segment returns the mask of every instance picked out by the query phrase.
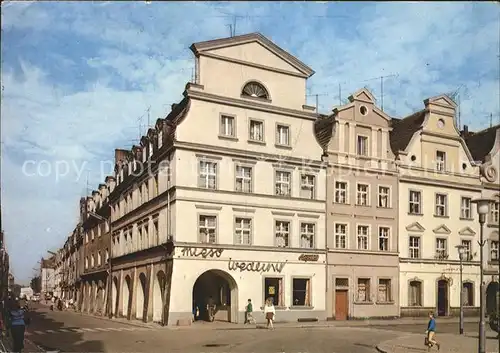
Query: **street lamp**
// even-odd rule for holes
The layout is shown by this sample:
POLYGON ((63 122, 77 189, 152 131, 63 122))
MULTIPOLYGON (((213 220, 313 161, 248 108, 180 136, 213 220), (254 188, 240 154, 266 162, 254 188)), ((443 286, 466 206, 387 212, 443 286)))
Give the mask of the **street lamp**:
POLYGON ((480 250, 480 311, 479 334, 479 342, 478 353, 485 353, 486 346, 485 325, 485 315, 486 317, 485 309, 486 295, 484 279, 484 247, 485 243, 484 238, 484 225, 486 221, 486 216, 489 212, 491 200, 486 198, 482 198, 471 201, 477 205, 477 212, 479 216, 480 230, 480 238, 479 242, 480 250))
POLYGON ((460 288, 460 309, 459 334, 463 336, 464 330, 464 321, 463 300, 463 256, 465 249, 466 248, 462 245, 457 245, 456 247, 458 251, 460 264, 460 278, 459 282, 460 288))

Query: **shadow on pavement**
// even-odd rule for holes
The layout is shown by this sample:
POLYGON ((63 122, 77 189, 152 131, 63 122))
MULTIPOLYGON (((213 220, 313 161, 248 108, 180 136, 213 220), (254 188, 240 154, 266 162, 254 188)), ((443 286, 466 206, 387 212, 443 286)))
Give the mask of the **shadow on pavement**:
POLYGON ((80 327, 65 326, 63 322, 59 322, 52 319, 44 311, 30 311, 31 322, 27 329, 30 334, 25 337, 45 351, 74 352, 104 352, 104 345, 102 341, 92 340, 84 340, 82 332, 74 332, 80 329, 80 327), (42 334, 35 333, 35 331, 42 331, 42 334), (67 330, 69 332, 59 331, 61 329, 67 330), (55 332, 46 332, 52 330, 55 332))

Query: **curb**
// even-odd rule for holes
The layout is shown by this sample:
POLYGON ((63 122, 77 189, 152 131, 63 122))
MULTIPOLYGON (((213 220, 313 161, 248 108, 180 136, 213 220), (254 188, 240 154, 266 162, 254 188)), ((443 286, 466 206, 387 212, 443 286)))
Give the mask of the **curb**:
POLYGON ((374 348, 376 348, 377 352, 382 353, 389 353, 389 352, 383 349, 378 345, 374 348))

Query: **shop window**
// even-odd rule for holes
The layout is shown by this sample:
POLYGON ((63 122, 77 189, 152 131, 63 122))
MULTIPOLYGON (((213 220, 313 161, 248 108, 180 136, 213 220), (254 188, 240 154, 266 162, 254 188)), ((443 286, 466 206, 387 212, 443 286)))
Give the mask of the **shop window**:
POLYGON ((292 292, 293 304, 295 306, 311 306, 311 283, 310 279, 294 278, 293 281, 293 288, 292 292))
POLYGON ((283 278, 265 278, 264 289, 264 301, 269 298, 271 298, 275 306, 280 306, 280 307, 284 306, 283 283, 283 278))

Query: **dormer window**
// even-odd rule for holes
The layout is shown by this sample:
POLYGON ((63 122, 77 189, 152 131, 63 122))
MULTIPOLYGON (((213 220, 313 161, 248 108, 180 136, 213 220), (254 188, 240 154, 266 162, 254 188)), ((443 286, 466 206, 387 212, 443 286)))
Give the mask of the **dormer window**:
POLYGON ((255 98, 259 98, 269 100, 269 95, 266 89, 259 83, 252 81, 254 82, 250 82, 245 85, 242 92, 242 96, 250 97, 255 98))

